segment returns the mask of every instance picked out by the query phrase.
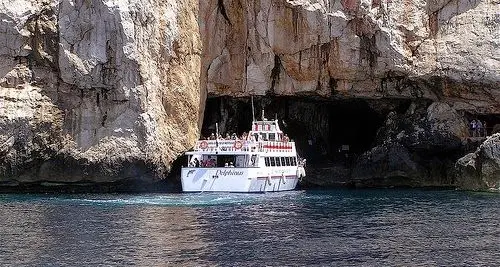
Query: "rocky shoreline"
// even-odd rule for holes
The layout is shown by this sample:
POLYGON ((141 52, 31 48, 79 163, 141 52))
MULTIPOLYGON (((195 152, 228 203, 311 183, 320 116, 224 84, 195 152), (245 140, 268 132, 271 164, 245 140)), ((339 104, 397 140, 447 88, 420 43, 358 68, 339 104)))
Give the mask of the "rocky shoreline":
POLYGON ((458 160, 455 165, 455 174, 457 187, 462 189, 471 190, 476 190, 500 192, 500 133, 496 133, 488 138, 473 152, 466 155, 458 160))

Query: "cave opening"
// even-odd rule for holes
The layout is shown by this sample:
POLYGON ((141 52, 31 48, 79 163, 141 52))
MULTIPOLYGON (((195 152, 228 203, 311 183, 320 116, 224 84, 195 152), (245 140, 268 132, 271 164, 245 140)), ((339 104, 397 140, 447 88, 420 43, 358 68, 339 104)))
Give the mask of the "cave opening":
MULTIPOLYGON (((312 98, 278 96, 280 97, 254 97, 254 112, 257 119, 261 118, 263 109, 266 119, 278 119, 281 128, 290 138, 296 142, 298 153, 307 159, 309 164, 317 165, 341 163, 345 164, 347 158, 352 159, 371 148, 375 139, 377 130, 382 126, 386 113, 373 109, 369 102, 363 99, 341 100, 335 100, 312 98)), ((239 135, 250 130, 252 119, 252 107, 250 98, 210 97, 207 100, 201 135, 206 137, 215 132, 217 122, 219 131, 222 135, 235 133, 239 135)))
MULTIPOLYGON (((496 133, 500 132, 500 114, 490 114, 470 113, 466 113, 465 116, 469 123, 470 127, 473 120, 480 120, 484 129, 484 134, 488 136, 493 134, 496 133)), ((472 131, 471 129, 468 130, 472 131)))

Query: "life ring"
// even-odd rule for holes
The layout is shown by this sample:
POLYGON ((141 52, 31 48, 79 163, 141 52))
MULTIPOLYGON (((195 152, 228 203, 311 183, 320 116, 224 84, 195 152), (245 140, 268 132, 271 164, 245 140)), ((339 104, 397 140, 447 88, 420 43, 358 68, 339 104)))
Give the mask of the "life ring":
POLYGON ((200 145, 198 146, 202 149, 206 149, 208 146, 208 142, 206 141, 201 141, 200 145))
POLYGON ((235 141, 233 147, 234 145, 234 148, 239 150, 240 149, 241 149, 243 145, 241 141, 235 141))

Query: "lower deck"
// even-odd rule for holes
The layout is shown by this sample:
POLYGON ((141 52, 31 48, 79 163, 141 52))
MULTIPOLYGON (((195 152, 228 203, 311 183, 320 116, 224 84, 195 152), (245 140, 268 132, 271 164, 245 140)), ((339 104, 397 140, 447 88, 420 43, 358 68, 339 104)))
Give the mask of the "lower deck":
POLYGON ((268 192, 294 190, 300 178, 304 175, 303 168, 295 166, 295 168, 290 167, 276 168, 239 168, 235 167, 231 168, 198 168, 192 167, 182 168, 181 179, 183 192, 268 192))

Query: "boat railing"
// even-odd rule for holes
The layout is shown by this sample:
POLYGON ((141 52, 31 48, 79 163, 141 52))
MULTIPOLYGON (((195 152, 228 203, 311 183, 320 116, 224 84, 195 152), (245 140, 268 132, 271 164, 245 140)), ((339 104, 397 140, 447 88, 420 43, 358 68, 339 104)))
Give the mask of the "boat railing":
POLYGON ((193 151, 214 152, 224 151, 227 152, 295 152, 295 145, 293 141, 264 141, 242 140, 199 140, 196 144, 193 151))

